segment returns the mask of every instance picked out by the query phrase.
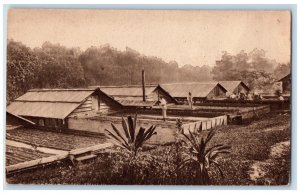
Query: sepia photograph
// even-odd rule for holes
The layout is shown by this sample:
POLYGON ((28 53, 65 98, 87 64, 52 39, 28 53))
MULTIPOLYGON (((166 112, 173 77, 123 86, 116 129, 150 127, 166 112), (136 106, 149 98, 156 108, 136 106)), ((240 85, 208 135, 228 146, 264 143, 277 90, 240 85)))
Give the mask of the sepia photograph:
POLYGON ((5 141, 5 182, 10 185, 22 184, 29 185, 158 185, 243 186, 247 185, 264 186, 288 186, 291 182, 291 142, 292 48, 292 16, 290 10, 139 10, 10 8, 7 13, 6 62, 6 120, 5 141))

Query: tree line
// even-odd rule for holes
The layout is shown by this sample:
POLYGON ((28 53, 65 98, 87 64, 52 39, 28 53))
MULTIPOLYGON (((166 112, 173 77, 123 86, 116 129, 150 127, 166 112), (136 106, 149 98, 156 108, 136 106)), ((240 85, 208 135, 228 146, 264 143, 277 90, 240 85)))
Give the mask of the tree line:
POLYGON ((215 80, 244 80, 246 77, 246 83, 253 87, 259 82, 266 84, 290 71, 290 64, 277 64, 276 61, 266 58, 264 51, 256 49, 248 54, 243 51, 236 55, 231 55, 224 51, 221 60, 217 61, 213 68, 207 65, 198 66, 186 65, 180 67, 176 61, 171 61, 167 62, 155 56, 146 56, 130 48, 126 48, 123 52, 106 44, 98 47, 92 46, 82 52, 79 48, 68 48, 59 44, 53 44, 49 42, 45 42, 39 47, 33 49, 20 42, 12 40, 8 40, 7 49, 7 103, 23 94, 28 90, 34 88, 63 88, 84 87, 92 85, 130 85, 141 84, 141 72, 143 68, 146 73, 146 83, 150 84, 184 82, 207 82, 215 80))
POLYGON ((241 80, 247 84, 251 90, 258 90, 266 92, 273 92, 272 84, 277 80, 287 75, 291 70, 290 63, 278 63, 274 60, 267 58, 265 50, 255 48, 251 52, 247 53, 243 50, 236 55, 232 55, 227 52, 223 52, 221 59, 216 61, 216 63, 212 70, 213 79, 217 81, 241 80))

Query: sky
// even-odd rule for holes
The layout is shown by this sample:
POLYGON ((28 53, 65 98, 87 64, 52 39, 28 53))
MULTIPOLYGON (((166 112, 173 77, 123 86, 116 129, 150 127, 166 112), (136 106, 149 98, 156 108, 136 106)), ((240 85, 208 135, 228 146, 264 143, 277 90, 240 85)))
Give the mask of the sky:
POLYGON ((267 53, 267 57, 274 59, 278 62, 283 63, 289 62, 291 53, 290 48, 290 26, 291 20, 289 11, 204 11, 136 10, 98 10, 30 9, 10 9, 8 13, 7 30, 7 38, 19 41, 32 48, 39 47, 46 41, 53 43, 58 43, 67 47, 80 47, 83 51, 91 46, 99 46, 105 44, 109 44, 119 50, 124 50, 129 47, 143 54, 150 56, 156 56, 161 58, 167 62, 171 61, 175 61, 181 66, 188 64, 195 66, 209 65, 213 66, 216 60, 219 60, 224 50, 232 54, 236 54, 242 50, 249 52, 255 48, 264 49, 267 53))

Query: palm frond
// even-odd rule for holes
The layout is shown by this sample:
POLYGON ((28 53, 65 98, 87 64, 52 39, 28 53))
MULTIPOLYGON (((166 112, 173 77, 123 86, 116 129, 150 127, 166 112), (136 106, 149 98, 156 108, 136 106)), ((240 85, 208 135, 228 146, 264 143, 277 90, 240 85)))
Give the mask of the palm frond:
POLYGON ((115 132, 117 136, 118 134, 118 138, 119 136, 120 138, 123 142, 124 144, 129 145, 127 142, 126 137, 124 137, 124 136, 116 127, 112 122, 111 124, 112 128, 115 132))
POLYGON ((130 140, 129 132, 128 128, 129 128, 127 123, 124 118, 123 116, 122 118, 122 124, 123 130, 128 140, 129 138, 130 140))
POLYGON ((195 169, 197 172, 197 176, 199 179, 199 184, 209 184, 210 179, 208 171, 211 167, 216 167, 220 173, 223 178, 223 174, 222 170, 216 161, 217 157, 221 154, 226 154, 230 153, 229 149, 231 148, 230 146, 226 146, 222 144, 218 144, 211 146, 213 147, 208 147, 209 143, 214 136, 215 134, 215 130, 210 131, 204 139, 203 135, 201 138, 194 134, 189 130, 189 135, 182 133, 185 138, 184 143, 185 141, 186 145, 182 147, 187 149, 184 150, 188 150, 187 154, 189 159, 183 161, 183 162, 180 167, 182 168, 187 165, 189 165, 192 161, 196 161, 199 165, 197 169, 195 169), (194 157, 195 159, 192 158, 194 157))
POLYGON ((215 130, 213 129, 211 130, 210 130, 206 138, 205 143, 205 144, 209 142, 215 134, 215 130))
POLYGON ((124 133, 118 129, 117 128, 113 123, 111 124, 112 128, 112 131, 105 129, 106 133, 106 135, 114 144, 127 150, 135 156, 139 149, 143 144, 146 141, 156 134, 155 130, 156 126, 152 125, 151 127, 146 130, 145 128, 141 127, 137 133, 136 132, 137 115, 136 114, 133 120, 131 116, 127 116, 127 122, 123 117, 122 120, 122 125, 124 133))
POLYGON ((180 163, 179 164, 177 168, 179 170, 185 167, 186 166, 188 166, 186 165, 192 162, 196 162, 194 159, 190 158, 188 159, 187 159, 183 161, 180 163))
POLYGON ((134 142, 135 138, 135 127, 134 129, 135 126, 133 122, 133 120, 131 116, 128 116, 127 119, 128 119, 129 133, 130 134, 131 142, 134 142))
POLYGON ((224 175, 222 169, 220 167, 219 163, 215 161, 212 161, 213 165, 214 163, 219 172, 222 178, 224 178, 224 175))

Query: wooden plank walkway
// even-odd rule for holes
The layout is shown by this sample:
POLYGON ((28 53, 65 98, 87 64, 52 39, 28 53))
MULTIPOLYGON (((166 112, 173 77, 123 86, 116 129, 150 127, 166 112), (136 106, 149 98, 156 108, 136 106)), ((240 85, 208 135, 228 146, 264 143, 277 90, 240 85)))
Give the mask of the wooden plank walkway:
MULTIPOLYGON (((95 152, 112 146, 112 144, 110 143, 102 143, 104 144, 100 144, 91 146, 84 148, 75 149, 70 151, 56 150, 51 149, 47 148, 40 148, 42 147, 33 148, 39 150, 39 151, 54 152, 56 153, 56 155, 47 157, 45 157, 29 161, 23 162, 17 164, 6 166, 6 173, 8 174, 24 170, 31 168, 34 168, 43 165, 52 163, 61 160, 68 158, 72 155, 75 155, 79 153, 91 152, 95 152)), ((9 144, 12 144, 18 146, 23 146, 27 148, 31 148, 33 147, 29 147, 32 146, 27 144, 17 142, 13 142, 9 141, 9 144)))

